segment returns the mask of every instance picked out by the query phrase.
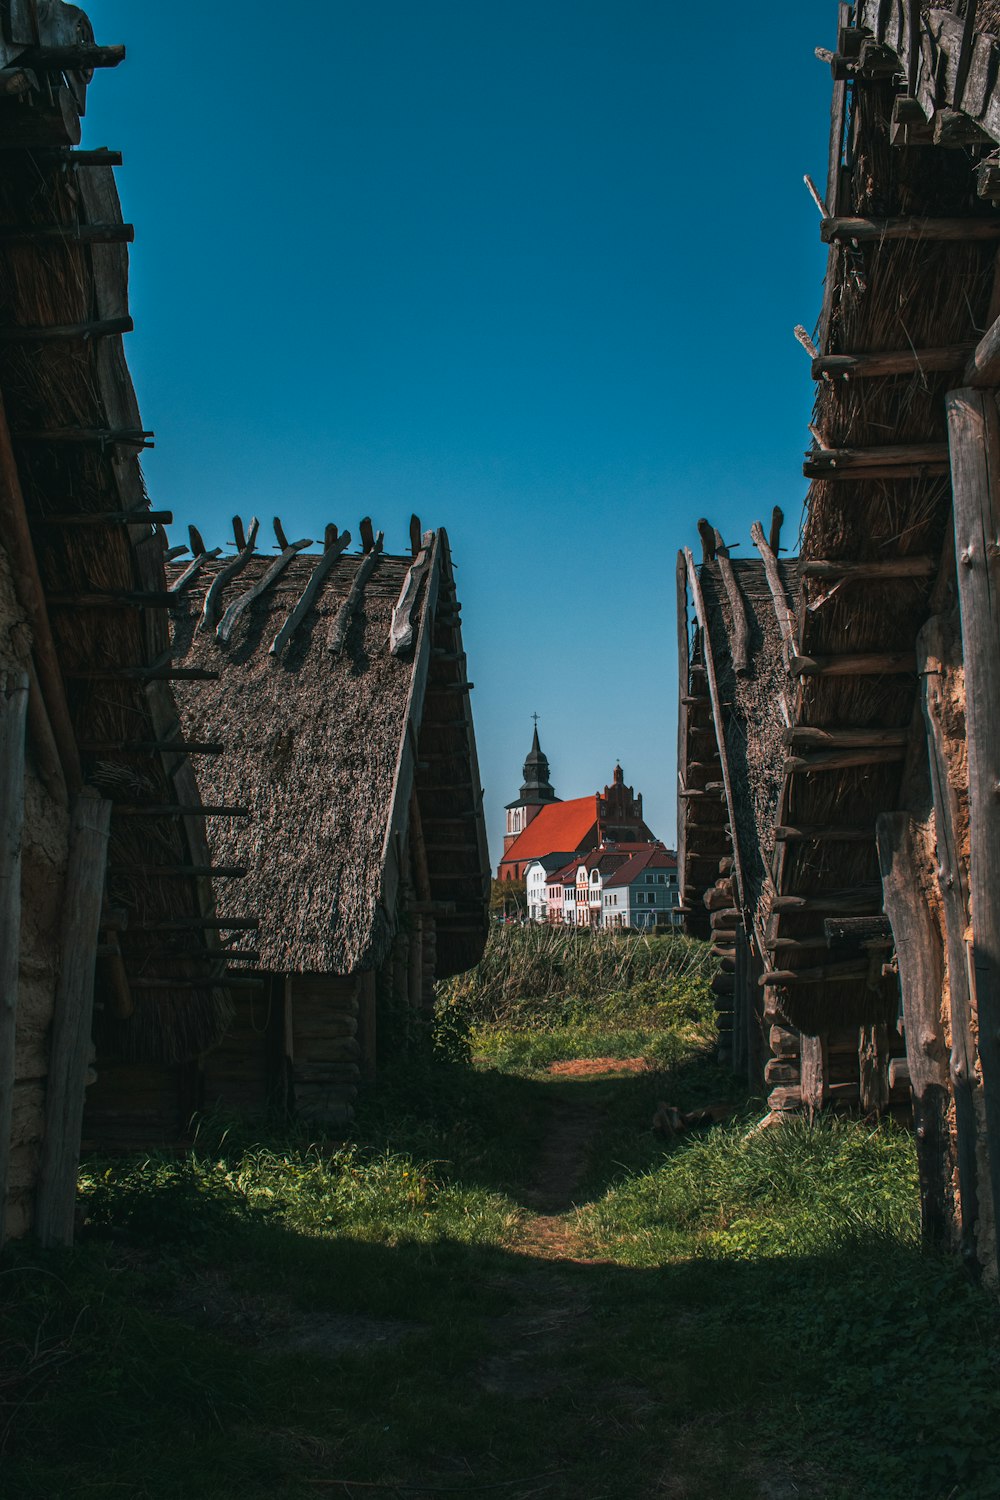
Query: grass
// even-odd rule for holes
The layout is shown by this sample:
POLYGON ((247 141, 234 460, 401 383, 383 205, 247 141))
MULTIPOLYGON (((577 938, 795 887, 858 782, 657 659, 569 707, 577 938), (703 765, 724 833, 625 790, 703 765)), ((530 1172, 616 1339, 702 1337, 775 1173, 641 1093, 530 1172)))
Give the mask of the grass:
POLYGON ((918 1246, 913 1144, 900 1129, 842 1121, 753 1132, 762 1110, 707 1052, 706 959, 674 949, 679 972, 635 973, 601 999, 537 985, 503 1001, 491 979, 491 1017, 449 995, 438 1050, 420 1049, 390 1068, 362 1110, 353 1144, 331 1153, 301 1134, 208 1119, 190 1155, 87 1162, 81 1183, 88 1224, 74 1253, 42 1256, 27 1245, 8 1247, 0 1263, 0 1439, 5 1493, 23 1500, 108 1496, 150 1500, 294 1500, 315 1495, 412 1495, 419 1488, 552 1500, 630 1496, 689 1500, 991 1500, 1000 1490, 1000 1336, 994 1299, 918 1246), (532 1189, 554 1138, 584 1122, 586 1142, 558 1234, 547 1246, 532 1189), (648 1128, 658 1099, 688 1108, 727 1100, 738 1112, 726 1125, 665 1143, 648 1128), (628 1077, 554 1078, 545 1071, 552 1055, 630 1056, 636 1044, 660 1066, 628 1077))

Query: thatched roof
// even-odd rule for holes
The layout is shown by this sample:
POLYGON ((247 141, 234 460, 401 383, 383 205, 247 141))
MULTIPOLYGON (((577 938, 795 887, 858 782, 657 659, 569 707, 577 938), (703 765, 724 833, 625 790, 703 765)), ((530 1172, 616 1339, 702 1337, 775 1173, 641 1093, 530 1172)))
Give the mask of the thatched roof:
MULTIPOLYGON (((245 867, 246 878, 217 886, 220 914, 258 919, 258 966, 270 972, 348 972, 381 964, 400 916, 386 873, 410 827, 410 783, 429 823, 439 781, 451 804, 453 855, 439 864, 430 832, 426 836, 431 885, 450 908, 439 915, 439 953, 450 926, 468 933, 442 964, 474 962, 486 932, 485 832, 447 535, 442 531, 426 535, 419 557, 378 554, 338 651, 328 645, 368 554, 342 554, 333 561, 300 625, 279 654, 269 649, 317 569, 318 554, 302 549, 238 618, 227 640, 219 640, 219 625, 232 605, 262 581, 275 557, 256 555, 213 596, 216 607, 211 624, 201 626, 206 595, 234 559, 212 558, 178 595, 173 617, 174 654, 179 664, 219 674, 216 679, 177 685, 185 734, 196 740, 225 740, 226 755, 201 761, 198 774, 203 803, 245 807, 247 819, 210 819, 209 842, 216 865, 245 867), (392 648, 394 613, 411 572, 421 571, 409 646, 392 648), (425 705, 434 724, 422 735, 425 705)), ((175 582, 185 565, 174 564, 175 582)))
MULTIPOLYGON (((814 971, 824 963, 823 903, 835 898, 858 915, 878 914, 882 903, 873 827, 878 813, 899 807, 906 747, 917 688, 913 650, 950 532, 950 488, 946 461, 926 461, 885 477, 835 477, 823 449, 877 449, 884 445, 946 443, 944 393, 956 383, 956 371, 819 381, 813 425, 822 443, 807 456, 806 473, 812 475, 800 553, 803 578, 798 644, 798 688, 793 728, 802 743, 810 730, 834 735, 829 747, 801 748, 782 786, 778 820, 794 829, 827 831, 781 843, 774 868, 778 894, 812 902, 811 909, 786 910, 768 926, 775 968, 814 971), (813 563, 868 562, 887 564, 900 559, 925 559, 920 577, 822 579, 809 571, 813 563), (823 664, 843 657, 869 658, 833 676, 823 664), (900 653, 891 664, 883 653, 900 653)), ((822 354, 920 350, 973 343, 991 320, 996 241, 903 239, 834 245, 821 331, 822 354)), ((997 211, 976 197, 975 176, 965 151, 890 144, 893 85, 872 80, 856 87, 849 193, 838 210, 851 216, 985 217, 997 211)), ((897 1001, 891 986, 870 983, 863 973, 858 979, 790 984, 778 991, 782 1011, 803 1030, 893 1018, 897 1001)))
MULTIPOLYGON (((0 102, 0 220, 8 229, 0 246, 0 388, 14 451, 27 547, 37 566, 56 655, 68 735, 48 768, 53 796, 72 795, 87 780, 115 802, 109 849, 106 947, 121 950, 98 961, 96 1026, 99 1048, 125 1057, 174 1058, 191 1055, 219 1037, 228 1018, 227 995, 217 985, 226 968, 214 937, 199 926, 211 890, 183 871, 205 860, 201 819, 147 815, 142 807, 184 804, 190 788, 187 758, 152 748, 169 740, 176 728, 176 713, 164 671, 169 640, 159 597, 165 588, 162 532, 150 523, 138 454, 145 441, 120 335, 127 322, 128 239, 110 167, 79 158, 66 147, 78 137, 72 97, 81 103, 85 77, 33 60, 27 92, 0 102)), ((61 6, 45 12, 45 26, 58 22, 61 6)), ((65 8, 74 28, 79 13, 65 8)))

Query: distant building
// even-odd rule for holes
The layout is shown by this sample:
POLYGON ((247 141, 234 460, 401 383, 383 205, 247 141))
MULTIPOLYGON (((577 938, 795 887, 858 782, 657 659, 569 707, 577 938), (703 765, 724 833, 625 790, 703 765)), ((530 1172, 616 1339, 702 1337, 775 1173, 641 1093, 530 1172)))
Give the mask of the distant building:
POLYGON ((642 797, 625 784, 621 765, 615 767, 612 783, 602 793, 566 801, 557 800, 548 781, 548 763, 540 749, 536 728, 531 751, 525 765, 525 781, 520 799, 507 807, 507 831, 497 877, 503 880, 522 880, 530 862, 564 849, 578 855, 611 843, 652 843, 656 840, 642 818, 642 797))
POLYGON ((571 858, 569 851, 562 851, 530 861, 525 870, 527 912, 529 920, 540 922, 548 922, 549 894, 548 887, 550 880, 571 858))
POLYGON ((677 860, 675 853, 660 845, 637 853, 606 879, 602 895, 602 925, 609 927, 650 928, 667 924, 680 925, 677 860))

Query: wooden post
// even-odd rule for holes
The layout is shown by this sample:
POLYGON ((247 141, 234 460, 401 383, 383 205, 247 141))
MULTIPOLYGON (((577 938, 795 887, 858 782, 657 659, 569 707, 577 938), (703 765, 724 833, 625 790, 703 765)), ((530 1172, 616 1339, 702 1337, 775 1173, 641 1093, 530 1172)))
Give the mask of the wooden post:
POLYGON ((1000 421, 993 395, 963 387, 946 395, 951 463, 958 582, 966 689, 966 719, 969 783, 970 861, 970 908, 973 932, 973 965, 993 1204, 1000 1204, 1000 671, 1000 600, 997 593, 998 523, 996 487, 1000 481, 1000 421))
POLYGON ((358 976, 358 1038, 361 1050, 360 1067, 363 1080, 369 1083, 374 1081, 376 1074, 376 973, 372 970, 361 972, 358 976))
POLYGON ((884 1023, 873 1023, 860 1027, 858 1044, 860 1107, 863 1116, 881 1116, 888 1106, 889 1096, 889 1045, 888 1030, 884 1023))
POLYGON ((36 1203, 35 1232, 42 1246, 71 1245, 74 1231, 76 1185, 87 1070, 90 1062, 95 961, 104 888, 111 803, 85 787, 75 801, 70 830, 69 861, 65 887, 60 970, 55 999, 46 1094, 45 1129, 36 1203))
POLYGON ((745 604, 737 583, 727 547, 717 529, 715 529, 716 559, 729 603, 732 620, 732 633, 731 646, 733 665, 736 675, 745 675, 748 670, 749 644, 749 627, 745 604))
POLYGON ((933 616, 917 637, 918 665, 924 683, 923 704, 936 832, 937 874, 944 916, 951 1034, 950 1076, 955 1103, 955 1123, 961 1202, 961 1242, 963 1258, 970 1264, 976 1262, 975 1231, 979 1215, 979 1193, 977 1155, 977 1050, 974 1032, 966 937, 969 922, 967 881, 959 851, 957 829, 962 825, 958 795, 949 778, 941 678, 946 665, 957 665, 941 616, 933 616))
POLYGON ((0 674, 0 1246, 4 1243, 15 1079, 15 1058, 21 922, 21 846, 24 812, 25 733, 28 697, 28 676, 24 672, 10 675, 0 674))
POLYGON ((947 1114, 949 1105, 948 1064, 940 1012, 943 981, 943 953, 938 931, 918 881, 911 816, 906 812, 884 813, 877 818, 876 832, 886 912, 892 926, 899 971, 916 1136, 923 1235, 928 1244, 944 1248, 948 1245, 950 1171, 947 1114))
POLYGON ((800 1076, 801 1100, 811 1122, 819 1112, 821 1112, 828 1098, 829 1077, 829 1066, 828 1051, 825 1036, 801 1034, 800 1039, 800 1076))

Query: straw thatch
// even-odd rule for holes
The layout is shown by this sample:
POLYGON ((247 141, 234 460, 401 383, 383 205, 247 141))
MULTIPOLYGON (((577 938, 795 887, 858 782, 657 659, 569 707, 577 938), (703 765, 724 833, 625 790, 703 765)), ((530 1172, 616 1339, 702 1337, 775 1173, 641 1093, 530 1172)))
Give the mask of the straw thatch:
MULTIPOLYGON (((215 864, 244 866, 247 877, 218 887, 219 909, 229 915, 258 919, 257 966, 271 973, 345 974, 382 965, 399 924, 400 908, 386 892, 386 862, 395 857, 393 827, 407 834, 409 792, 402 782, 405 757, 419 741, 419 756, 431 755, 421 728, 426 703, 435 705, 430 719, 460 723, 466 696, 459 651, 430 645, 439 615, 453 637, 457 612, 447 537, 441 531, 434 542, 441 569, 422 584, 413 622, 429 632, 427 689, 420 677, 420 652, 392 653, 389 626, 413 557, 382 555, 363 589, 362 603, 340 653, 330 653, 327 638, 364 559, 343 554, 329 572, 301 626, 279 656, 268 651, 319 561, 315 553, 302 552, 240 617, 227 644, 220 644, 214 628, 198 629, 205 594, 227 559, 210 562, 173 611, 174 649, 178 662, 218 672, 218 680, 178 685, 184 730, 194 740, 226 740, 227 754, 199 765, 199 785, 204 803, 245 806, 249 820, 210 819, 210 843, 215 864)), ((485 939, 485 838, 478 799, 468 798, 468 787, 478 779, 470 720, 467 734, 416 767, 416 799, 426 807, 434 797, 434 778, 442 779, 451 817, 463 823, 444 867, 434 866, 434 849, 428 849, 432 894, 456 909, 439 915, 440 971, 474 962, 485 939), (447 951, 448 927, 471 929, 452 954, 447 951)), ((218 615, 261 579, 273 558, 255 557, 223 590, 218 615)))
MULTIPOLYGON (((40 572, 47 597, 64 596, 49 608, 85 778, 116 802, 176 803, 182 758, 129 752, 124 746, 161 740, 176 720, 168 686, 118 678, 86 680, 76 674, 148 666, 161 660, 169 645, 165 619, 142 607, 95 608, 73 600, 102 591, 163 590, 163 538, 148 526, 48 525, 45 517, 140 509, 148 504, 135 449, 93 441, 45 439, 49 431, 136 429, 141 425, 119 338, 70 338, 54 342, 0 342, 0 380, 40 572)), ((153 922, 201 915, 205 896, 196 882, 143 875, 142 866, 191 864, 197 829, 174 820, 115 817, 109 849, 108 898, 125 924, 119 938, 125 974, 132 983, 130 1016, 115 995, 106 962, 98 968, 95 1024, 99 1049, 124 1057, 172 1059, 187 1056, 218 1039, 229 1015, 226 994, 212 985, 224 972, 214 940, 195 927, 174 936, 148 931, 153 922), (144 990, 141 983, 151 977, 182 981, 177 989, 144 990)), ((0 252, 0 328, 74 326, 127 314, 127 255, 124 245, 79 245, 68 241, 56 244, 6 244, 0 252)), ((122 221, 110 168, 70 166, 7 151, 0 183, 0 217, 5 224, 24 227, 122 221)))

